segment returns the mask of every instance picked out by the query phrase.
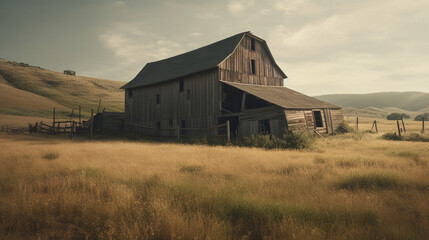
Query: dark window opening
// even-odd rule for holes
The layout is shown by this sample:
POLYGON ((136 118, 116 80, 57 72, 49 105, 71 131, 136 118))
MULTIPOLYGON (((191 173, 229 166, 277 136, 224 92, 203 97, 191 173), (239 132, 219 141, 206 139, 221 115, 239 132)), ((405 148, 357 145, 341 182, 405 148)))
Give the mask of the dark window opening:
POLYGON ((252 74, 256 74, 255 60, 253 59, 251 59, 251 72, 252 74))
POLYGON ((251 50, 253 50, 254 52, 255 48, 255 39, 251 38, 251 50))
POLYGON ((128 89, 128 98, 132 98, 133 97, 133 93, 132 89, 128 89))
POLYGON ((184 130, 186 126, 185 124, 185 120, 181 120, 181 126, 180 124, 181 130, 181 134, 185 134, 185 130, 184 130))
POLYGON ((169 122, 169 127, 173 127, 173 120, 170 119, 169 122))
POLYGON ((190 100, 191 90, 189 89, 187 89, 186 94, 186 100, 190 100))
POLYGON ((314 119, 316 128, 317 127, 323 127, 323 122, 322 118, 321 111, 313 111, 314 119))
POLYGON ((160 96, 158 93, 156 96, 156 104, 160 104, 160 96))
POLYGON ((260 120, 258 121, 259 129, 259 134, 269 134, 271 133, 270 128, 270 124, 269 119, 263 119, 265 120, 260 120))
POLYGON ((184 79, 179 79, 179 91, 182 92, 184 91, 184 79))
POLYGON ((156 125, 156 129, 159 130, 160 130, 161 126, 161 122, 159 121, 157 121, 156 125))

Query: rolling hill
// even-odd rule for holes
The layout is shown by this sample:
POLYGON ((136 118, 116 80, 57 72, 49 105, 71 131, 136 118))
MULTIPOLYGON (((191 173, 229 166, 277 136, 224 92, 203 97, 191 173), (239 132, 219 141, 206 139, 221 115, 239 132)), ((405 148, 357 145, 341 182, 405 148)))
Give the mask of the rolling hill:
POLYGON ((80 104, 84 115, 88 115, 92 108, 97 109, 100 98, 101 100, 101 109, 106 108, 106 111, 123 111, 124 105, 124 96, 123 91, 119 88, 125 83, 117 81, 100 79, 81 76, 71 76, 22 63, 13 62, 0 59, 0 114, 28 116, 50 117, 52 112, 52 108, 55 107, 60 115, 66 116, 70 113, 72 108, 77 109, 80 104))
POLYGON ((421 112, 429 107, 429 93, 417 92, 379 92, 381 93, 361 94, 336 94, 316 96, 314 97, 343 107, 347 107, 359 109, 362 109, 370 107, 374 107, 389 112, 400 110, 404 111, 421 112), (385 108, 398 108, 396 109, 387 109, 385 108))

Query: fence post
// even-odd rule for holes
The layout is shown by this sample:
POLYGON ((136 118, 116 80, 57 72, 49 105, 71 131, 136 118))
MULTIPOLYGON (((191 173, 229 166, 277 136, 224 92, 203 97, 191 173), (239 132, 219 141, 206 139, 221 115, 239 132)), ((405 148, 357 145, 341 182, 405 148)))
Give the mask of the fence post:
POLYGON ((74 121, 73 119, 71 126, 71 133, 70 138, 72 139, 73 138, 75 123, 74 125, 74 121))
POLYGON ((93 133, 93 109, 91 109, 91 113, 90 126, 90 136, 92 139, 93 133))
POLYGON ((378 134, 378 129, 376 120, 374 120, 376 131, 378 134))
POLYGON ((424 133, 425 132, 424 128, 425 120, 424 114, 423 113, 422 124, 422 133, 424 133))
POLYGON ((358 116, 356 119, 356 127, 358 131, 359 120, 358 116))
POLYGON ((53 109, 53 120, 52 129, 52 133, 55 134, 55 106, 53 109))
POLYGON ((401 128, 400 130, 399 120, 397 120, 397 125, 399 137, 402 141, 401 128))
POLYGON ((406 132, 406 130, 403 118, 403 116, 401 116, 402 126, 403 124, 403 130, 405 134, 406 132))
POLYGON ((79 104, 79 126, 81 123, 81 107, 79 104))
POLYGON ((231 121, 227 120, 226 131, 227 129, 227 143, 230 144, 230 122, 231 121))
POLYGON ((177 138, 180 142, 180 126, 178 123, 177 128, 177 138))

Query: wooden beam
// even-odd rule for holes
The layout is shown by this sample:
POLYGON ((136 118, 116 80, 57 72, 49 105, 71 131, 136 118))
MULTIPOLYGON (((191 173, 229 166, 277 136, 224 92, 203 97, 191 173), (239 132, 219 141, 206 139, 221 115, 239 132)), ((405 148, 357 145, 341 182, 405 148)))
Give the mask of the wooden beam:
POLYGON ((247 93, 243 92, 241 106, 241 111, 244 111, 245 108, 246 94, 247 93))
POLYGON ((425 131, 424 129, 425 121, 425 117, 423 113, 422 124, 422 133, 426 132, 425 131))
POLYGON ((56 116, 55 111, 55 106, 53 109, 53 121, 52 128, 52 132, 55 133, 55 116, 56 118, 55 114, 56 116))
POLYGON ((403 124, 403 130, 405 134, 406 132, 406 130, 403 118, 401 115, 402 126, 403 124))
POLYGON ((91 109, 91 113, 90 126, 90 135, 91 139, 93 135, 93 118, 94 120, 93 115, 93 109, 91 109))
POLYGON ((227 122, 226 128, 227 134, 227 142, 229 145, 231 141, 230 136, 230 122, 228 119, 227 122))
POLYGON ((79 104, 79 124, 81 124, 81 107, 79 104))

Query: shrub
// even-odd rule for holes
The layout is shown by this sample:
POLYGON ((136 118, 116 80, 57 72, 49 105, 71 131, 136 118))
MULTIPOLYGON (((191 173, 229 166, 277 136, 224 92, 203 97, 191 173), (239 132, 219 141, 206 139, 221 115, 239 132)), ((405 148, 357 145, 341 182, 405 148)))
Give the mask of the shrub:
POLYGON ((356 190, 361 189, 382 189, 395 188, 399 186, 399 182, 395 176, 382 174, 372 173, 365 174, 354 174, 346 177, 342 179, 337 183, 337 187, 340 189, 356 190))
POLYGON ((352 133, 356 132, 356 129, 351 127, 348 123, 344 122, 343 122, 339 125, 338 132, 342 133, 346 133, 347 132, 352 133))
POLYGON ((42 158, 48 160, 53 160, 58 158, 59 157, 59 153, 55 152, 48 152, 43 154, 42 153, 42 158))
POLYGON ((396 132, 388 132, 390 133, 386 133, 382 135, 382 138, 388 140, 401 140, 401 139, 397 134, 396 132))
POLYGON ((203 166, 197 165, 192 165, 188 166, 185 166, 180 169, 181 172, 192 173, 198 173, 202 171, 203 170, 203 166))
POLYGON ((312 135, 307 132, 285 132, 281 137, 277 137, 269 135, 253 135, 250 137, 245 137, 242 141, 243 146, 263 148, 266 149, 304 149, 309 147, 313 144, 315 139, 313 135, 312 135))
POLYGON ((404 113, 391 113, 391 114, 387 116, 387 120, 401 120, 401 118, 410 118, 410 116, 404 113))
POLYGON ((429 113, 423 113, 425 114, 421 114, 417 116, 416 116, 414 120, 417 121, 422 121, 424 117, 425 122, 426 121, 429 121, 429 113))

